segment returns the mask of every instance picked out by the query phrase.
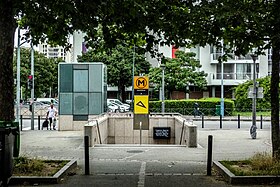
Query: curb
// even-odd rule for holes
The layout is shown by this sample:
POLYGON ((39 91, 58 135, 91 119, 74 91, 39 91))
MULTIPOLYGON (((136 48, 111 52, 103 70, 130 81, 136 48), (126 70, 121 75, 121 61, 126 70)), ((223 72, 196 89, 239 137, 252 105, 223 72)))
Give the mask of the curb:
POLYGON ((280 177, 278 176, 274 176, 270 175, 266 176, 236 176, 218 161, 214 161, 213 163, 213 167, 220 173, 229 184, 236 185, 252 185, 271 184, 279 184, 280 182, 280 177))
POLYGON ((77 167, 77 160, 75 159, 73 160, 71 160, 62 168, 55 174, 52 176, 12 176, 9 181, 9 185, 13 185, 26 183, 35 184, 43 184, 41 183, 48 184, 58 184, 62 179, 65 176, 71 171, 77 167))

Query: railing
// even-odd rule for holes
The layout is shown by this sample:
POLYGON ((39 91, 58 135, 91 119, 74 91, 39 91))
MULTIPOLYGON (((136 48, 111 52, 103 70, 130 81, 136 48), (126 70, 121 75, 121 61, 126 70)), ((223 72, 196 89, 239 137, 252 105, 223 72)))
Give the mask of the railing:
MULTIPOLYGON (((209 117, 214 116, 219 116, 220 114, 220 108, 199 108, 199 111, 197 111, 193 108, 165 108, 165 112, 168 113, 179 113, 184 116, 194 116, 196 112, 197 113, 200 115, 209 116, 209 117)), ((225 116, 236 116, 239 114, 242 116, 246 116, 251 117, 250 112, 252 112, 252 108, 240 109, 242 108, 236 108, 228 109, 230 108, 225 108, 224 112, 225 116)), ((256 109, 257 115, 259 112, 260 116, 261 114, 265 117, 270 117, 270 113, 271 109, 256 109)), ((150 108, 150 113, 159 113, 161 112, 161 108, 150 108)))
MULTIPOLYGON (((252 80, 252 74, 250 73, 224 73, 223 75, 223 79, 234 80, 252 80)), ((211 72, 210 77, 211 75, 213 80, 217 79, 221 79, 222 75, 221 73, 212 73, 211 72)))
MULTIPOLYGON (((229 55, 228 60, 252 60, 252 58, 250 54, 248 54, 245 56, 236 56, 232 53, 229 53, 230 57, 229 55)), ((223 53, 211 53, 212 59, 214 60, 218 60, 220 56, 221 58, 222 54, 223 53)))

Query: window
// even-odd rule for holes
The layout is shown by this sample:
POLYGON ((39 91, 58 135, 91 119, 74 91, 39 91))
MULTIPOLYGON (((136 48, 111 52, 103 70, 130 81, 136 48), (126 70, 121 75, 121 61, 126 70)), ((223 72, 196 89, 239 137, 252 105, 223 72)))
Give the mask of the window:
MULTIPOLYGON (((224 72, 223 75, 223 79, 234 79, 234 73, 235 75, 234 71, 235 73, 234 68, 234 64, 223 63, 223 68, 224 72)), ((218 64, 217 65, 217 79, 221 79, 221 63, 220 63, 218 64)))
POLYGON ((238 64, 236 64, 236 75, 237 77, 235 78, 240 79, 250 79, 251 77, 251 64, 245 63, 244 64, 242 63, 238 64))

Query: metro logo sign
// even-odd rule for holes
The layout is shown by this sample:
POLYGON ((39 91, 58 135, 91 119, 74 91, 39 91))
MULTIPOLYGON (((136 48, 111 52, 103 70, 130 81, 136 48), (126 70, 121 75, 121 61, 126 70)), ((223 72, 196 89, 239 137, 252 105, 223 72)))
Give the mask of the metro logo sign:
POLYGON ((149 81, 148 77, 144 76, 135 76, 134 79, 134 89, 149 89, 149 81))

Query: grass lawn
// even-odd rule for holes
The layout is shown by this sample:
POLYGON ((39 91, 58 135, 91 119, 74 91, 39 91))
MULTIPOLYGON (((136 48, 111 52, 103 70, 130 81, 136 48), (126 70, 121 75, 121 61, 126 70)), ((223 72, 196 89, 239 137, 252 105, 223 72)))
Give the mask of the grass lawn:
POLYGON ((19 157, 14 160, 14 166, 13 175, 16 176, 52 176, 56 173, 68 163, 70 161, 62 160, 46 160, 32 159, 24 157, 19 157))
POLYGON ((232 161, 221 161, 221 163, 235 175, 238 176, 251 176, 270 175, 279 175, 280 173, 280 162, 279 160, 275 160, 270 154, 266 153, 258 153, 251 158, 246 160, 232 161))

